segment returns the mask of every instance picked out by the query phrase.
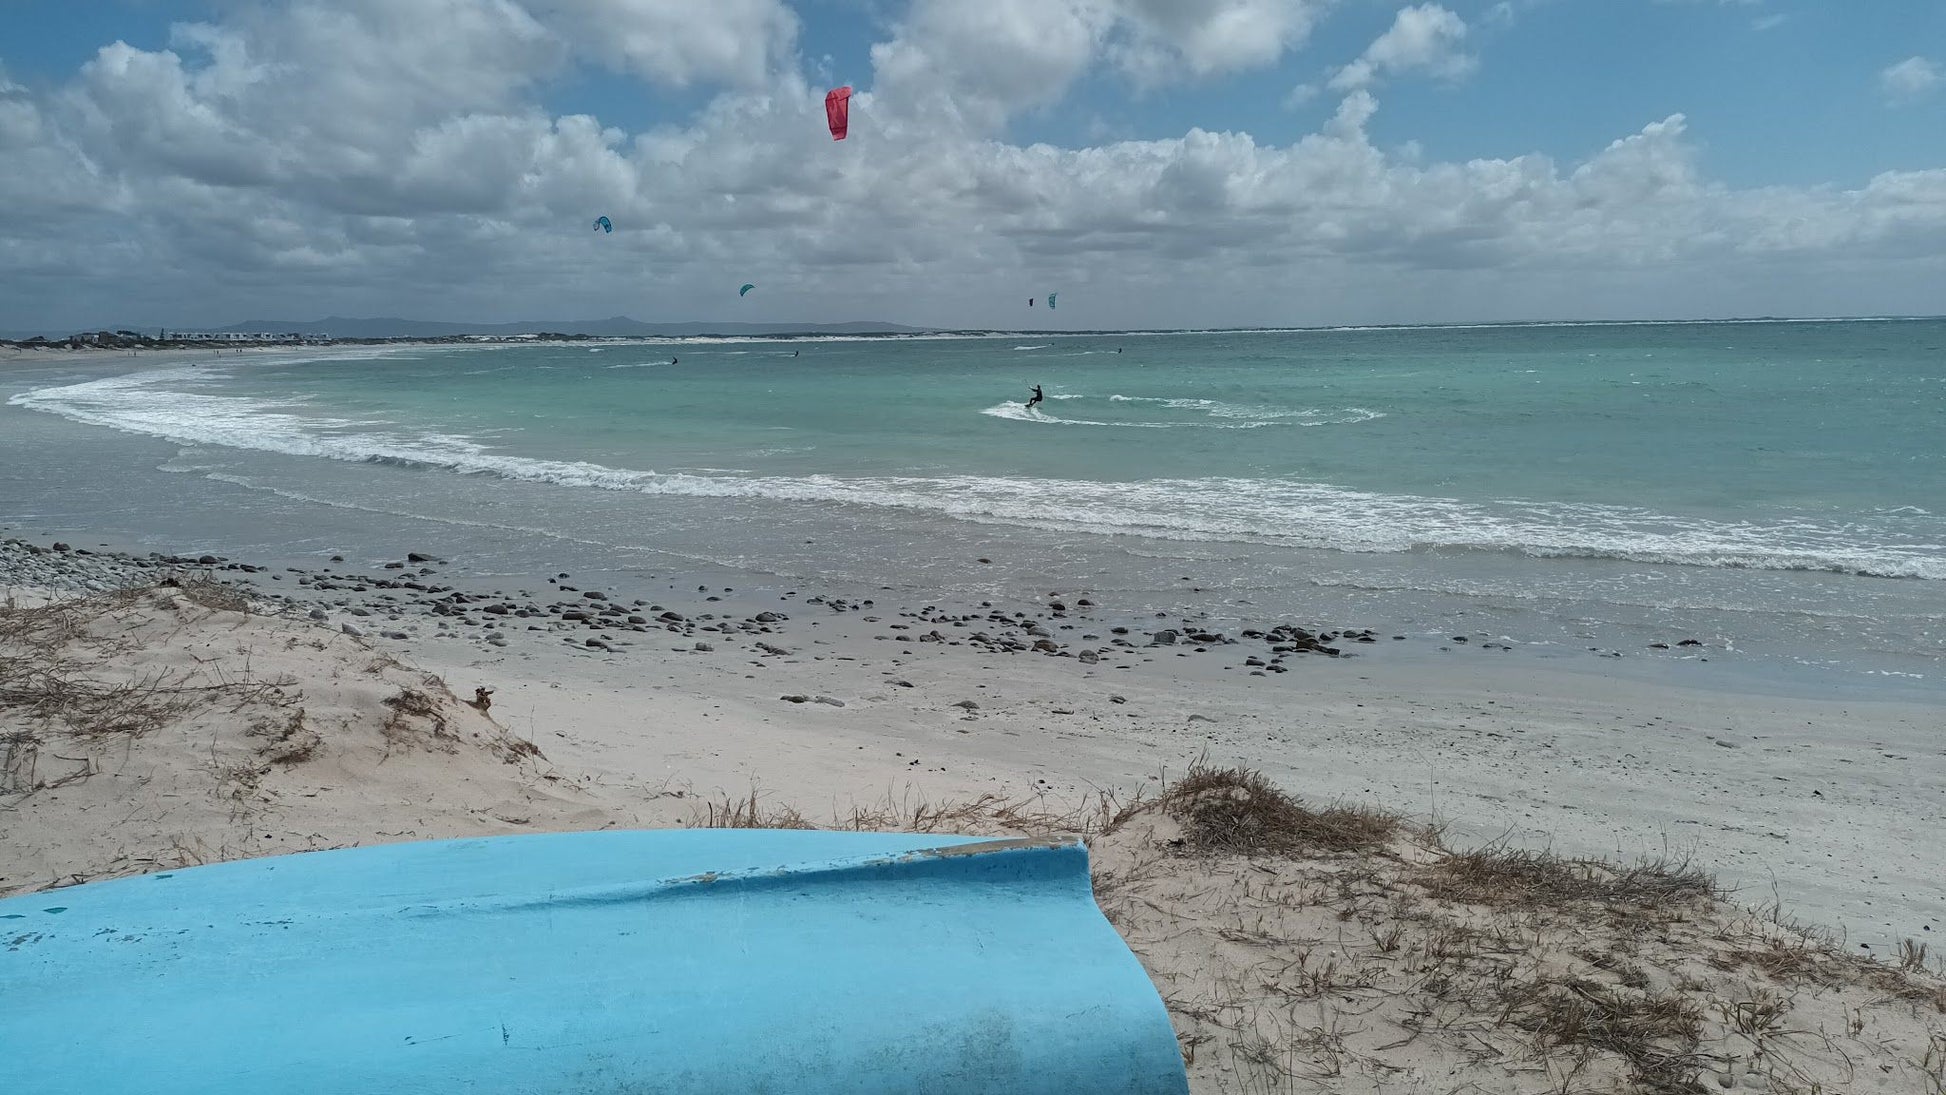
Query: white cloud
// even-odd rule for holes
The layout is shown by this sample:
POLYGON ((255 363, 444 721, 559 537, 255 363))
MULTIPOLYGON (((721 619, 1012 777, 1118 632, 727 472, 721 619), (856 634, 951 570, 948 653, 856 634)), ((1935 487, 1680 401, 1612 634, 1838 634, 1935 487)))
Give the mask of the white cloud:
MULTIPOLYGON (((1366 86, 1351 88, 1319 131, 1272 143, 1247 133, 1195 129, 1176 137, 1059 148, 999 140, 1003 120, 1045 102, 1091 66, 1126 63, 1120 51, 1188 8, 1067 1, 912 6, 873 55, 851 140, 836 144, 823 132, 821 90, 780 57, 781 37, 657 76, 717 89, 689 121, 637 134, 539 105, 545 83, 577 63, 650 64, 624 54, 602 55, 578 37, 581 12, 489 0, 453 0, 441 6, 301 1, 180 29, 166 51, 108 44, 61 88, 43 94, 0 81, 0 328, 396 313, 479 320, 628 313, 651 319, 722 317, 725 285, 763 277, 765 318, 876 318, 960 326, 1017 319, 1017 284, 1064 285, 1063 314, 1089 326, 1384 321, 1562 315, 1898 310, 1946 273, 1946 169, 1885 174, 1857 187, 1728 188, 1703 174, 1681 114, 1647 124, 1579 164, 1534 155, 1442 162, 1374 145, 1366 131, 1381 103, 1366 86), (616 221, 612 237, 588 231, 598 213, 616 221)), ((1366 52, 1374 73, 1452 70, 1462 37, 1428 4, 1366 52)), ((709 31, 745 27, 752 9, 726 5, 709 31)), ((1260 52, 1216 53, 1241 66, 1260 52)))
POLYGON ((872 59, 882 103, 899 103, 907 115, 948 121, 978 132, 991 132, 1022 111, 1058 101, 1076 79, 1097 65, 1109 65, 1142 86, 1157 86, 1269 65, 1303 42, 1330 0, 979 0, 914 0, 890 40, 873 46, 872 59))
POLYGON ((1886 67, 1879 74, 1880 89, 1891 102, 1898 103, 1912 102, 1928 94, 1945 80, 1938 65, 1923 56, 1914 56, 1886 67))
POLYGON ((1124 69, 1151 82, 1169 83, 1183 71, 1198 76, 1249 69, 1274 63, 1288 51, 1303 43, 1328 5, 1327 0, 1128 0, 1120 6, 1124 39, 1114 54, 1124 69))
POLYGON ((700 82, 719 82, 758 87, 788 59, 799 29, 796 15, 780 0, 571 0, 536 0, 528 5, 538 18, 561 29, 577 46, 609 64, 665 85, 681 87, 700 82))
POLYGON ((1360 57, 1331 77, 1330 86, 1340 91, 1373 86, 1385 75, 1421 71, 1437 77, 1456 78, 1471 73, 1478 63, 1461 49, 1469 28, 1456 13, 1433 3, 1400 9, 1391 27, 1375 40, 1360 57))

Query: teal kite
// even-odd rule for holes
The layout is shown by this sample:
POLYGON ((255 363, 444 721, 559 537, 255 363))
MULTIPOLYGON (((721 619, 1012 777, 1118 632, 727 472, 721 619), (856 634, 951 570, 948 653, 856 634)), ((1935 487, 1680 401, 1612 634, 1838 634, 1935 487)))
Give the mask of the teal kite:
POLYGON ((742 285, 738 292, 740 297, 747 295, 748 292, 755 288, 755 284, 747 283, 742 285))
POLYGON ((613 229, 612 221, 605 215, 603 215, 594 220, 593 227, 607 233, 612 233, 613 229))

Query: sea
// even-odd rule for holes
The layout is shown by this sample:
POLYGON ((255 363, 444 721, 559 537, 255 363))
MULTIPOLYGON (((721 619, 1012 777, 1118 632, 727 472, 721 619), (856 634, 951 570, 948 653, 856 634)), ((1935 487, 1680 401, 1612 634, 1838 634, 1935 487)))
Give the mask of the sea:
POLYGON ((694 574, 768 587, 887 590, 941 603, 1083 594, 1128 614, 1374 627, 1426 645, 1485 640, 1557 665, 1712 666, 1682 672, 1744 687, 1946 699, 1946 320, 1503 325, 1284 331, 476 343, 236 352, 87 363, 31 354, 0 368, 0 527, 146 550, 209 552, 255 561, 383 560, 413 549, 450 557, 480 578, 549 573, 694 574))

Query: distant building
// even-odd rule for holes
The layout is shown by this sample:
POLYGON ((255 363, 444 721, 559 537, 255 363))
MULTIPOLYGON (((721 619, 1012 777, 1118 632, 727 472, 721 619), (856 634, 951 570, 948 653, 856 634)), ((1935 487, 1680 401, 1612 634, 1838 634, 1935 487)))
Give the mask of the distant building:
POLYGON ((166 331, 163 337, 167 341, 208 342, 291 343, 303 343, 329 341, 331 336, 296 332, 187 331, 183 330, 166 331))

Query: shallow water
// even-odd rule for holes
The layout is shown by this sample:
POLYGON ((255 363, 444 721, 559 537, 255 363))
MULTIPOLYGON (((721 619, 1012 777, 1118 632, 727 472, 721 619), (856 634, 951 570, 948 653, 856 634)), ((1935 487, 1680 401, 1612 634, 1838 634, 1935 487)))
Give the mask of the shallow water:
POLYGON ((263 555, 396 550, 402 524, 487 572, 718 565, 809 582, 894 585, 975 594, 1089 587, 1130 609, 1341 617, 1434 634, 1464 628, 1575 656, 1694 636, 1754 665, 1821 668, 1850 681, 1938 682, 1946 643, 1946 321, 1509 327, 1068 337, 511 345, 223 357, 88 380, 25 368, 6 373, 0 520, 23 527, 111 529, 263 555), (1020 403, 1036 383, 1049 398, 1030 412, 1020 403))

